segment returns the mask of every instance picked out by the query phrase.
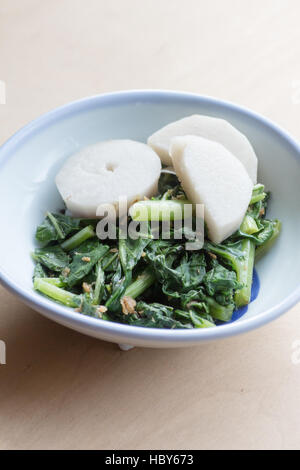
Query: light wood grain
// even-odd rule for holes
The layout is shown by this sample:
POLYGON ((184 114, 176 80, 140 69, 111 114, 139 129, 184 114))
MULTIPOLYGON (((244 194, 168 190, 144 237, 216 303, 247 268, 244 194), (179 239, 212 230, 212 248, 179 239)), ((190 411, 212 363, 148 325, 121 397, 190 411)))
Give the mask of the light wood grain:
MULTIPOLYGON (((0 448, 5 449, 156 448, 229 449, 233 448, 286 449, 300 447, 300 366, 293 365, 291 359, 293 341, 300 340, 299 305, 277 321, 245 336, 186 350, 156 350, 136 349, 124 354, 114 345, 83 336, 50 322, 23 305, 19 300, 0 287, 0 338, 7 343, 7 365, 0 367, 0 448)), ((247 106, 273 119, 299 138, 300 98, 300 35, 299 24, 300 4, 298 0, 142 0, 21 0, 0 0, 0 78, 7 84, 7 105, 0 105, 0 143, 28 121, 59 105, 84 96, 112 90, 139 88, 181 89, 224 98, 247 106)))

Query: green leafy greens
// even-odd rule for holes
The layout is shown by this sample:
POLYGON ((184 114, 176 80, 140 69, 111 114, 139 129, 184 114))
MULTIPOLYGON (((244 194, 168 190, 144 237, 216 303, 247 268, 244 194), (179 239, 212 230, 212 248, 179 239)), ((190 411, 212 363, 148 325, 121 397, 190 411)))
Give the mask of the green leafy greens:
POLYGON ((136 239, 125 238, 119 230, 117 240, 108 240, 106 245, 95 236, 96 220, 82 219, 48 212, 36 231, 36 239, 39 245, 32 255, 36 264, 33 277, 34 288, 42 294, 63 305, 74 308, 80 313, 107 321, 113 321, 141 327, 179 329, 206 328, 214 327, 217 323, 230 321, 234 310, 250 303, 254 263, 256 258, 262 256, 272 245, 280 233, 281 223, 277 220, 266 220, 266 212, 270 196, 262 184, 255 185, 249 207, 239 230, 221 244, 215 244, 206 239, 203 248, 193 251, 185 251, 186 236, 178 240, 176 229, 171 222, 169 239, 157 238, 157 231, 151 223, 154 219, 158 228, 162 222, 164 215, 169 209, 181 206, 186 197, 175 175, 166 173, 161 175, 159 183, 159 195, 151 200, 136 204, 136 214, 141 206, 146 206, 146 221, 149 225, 147 234, 141 235, 136 239))

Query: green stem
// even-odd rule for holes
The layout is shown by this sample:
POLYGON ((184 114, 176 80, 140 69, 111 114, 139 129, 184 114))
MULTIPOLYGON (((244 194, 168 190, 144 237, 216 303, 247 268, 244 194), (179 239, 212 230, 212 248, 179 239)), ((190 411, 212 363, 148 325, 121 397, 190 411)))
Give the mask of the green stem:
POLYGON ((110 311, 115 312, 119 310, 120 306, 120 302, 121 298, 125 296, 125 292, 126 288, 129 284, 131 281, 132 273, 131 271, 126 273, 124 277, 120 280, 115 288, 112 293, 110 297, 107 301, 105 305, 110 311))
POLYGON ((92 300, 93 305, 98 305, 100 304, 103 297, 104 292, 105 288, 105 276, 103 268, 102 270, 101 262, 98 262, 96 269, 96 280, 93 297, 93 302, 92 300))
POLYGON ((103 269, 104 271, 107 270, 107 269, 115 260, 119 255, 119 253, 117 252, 115 253, 113 253, 106 263, 107 264, 103 264, 103 269))
POLYGON ((264 200, 267 194, 264 191, 265 187, 261 184, 256 184, 253 189, 252 196, 250 203, 250 205, 254 204, 262 200, 264 200))
POLYGON ((243 239, 239 244, 237 248, 230 246, 223 247, 206 242, 205 247, 207 250, 221 257, 227 261, 235 271, 237 276, 237 281, 245 287, 236 292, 235 298, 235 302, 238 308, 239 307, 246 305, 250 302, 254 263, 255 257, 255 243, 251 240, 247 239, 243 239))
POLYGON ((77 233, 61 244, 62 249, 66 251, 70 251, 77 247, 85 241, 90 238, 94 237, 96 235, 92 226, 87 226, 77 233))
POLYGON ((65 235, 60 228, 58 223, 55 217, 49 212, 47 212, 46 215, 46 217, 48 217, 55 229, 60 239, 64 239, 65 237, 65 235))
POLYGON ((64 287, 65 285, 61 279, 60 278, 49 277, 45 278, 39 278, 46 282, 57 287, 64 287))
POLYGON ((231 320, 234 309, 234 305, 230 304, 226 306, 221 305, 218 303, 211 297, 205 296, 205 300, 209 308, 209 314, 215 319, 220 321, 227 322, 231 320))
POLYGON ((70 307, 74 307, 74 308, 79 306, 81 302, 81 297, 58 287, 48 282, 43 278, 34 278, 34 289, 53 299, 54 300, 59 302, 66 306, 70 307))
POLYGON ((119 242, 118 246, 120 262, 124 273, 126 273, 127 269, 128 269, 127 264, 127 255, 126 244, 126 240, 122 238, 119 238, 119 242))
POLYGON ((246 234, 251 235, 254 233, 258 232, 259 229, 258 228, 255 219, 249 215, 246 215, 240 227, 240 231, 246 234))
POLYGON ((193 311, 189 311, 189 314, 195 328, 208 328, 215 327, 216 325, 208 320, 200 316, 195 314, 193 311))
POLYGON ((134 281, 127 287, 125 291, 124 296, 128 296, 132 298, 136 298, 149 288, 155 281, 155 276, 153 273, 152 268, 148 267, 137 277, 135 281, 134 281))
POLYGON ((191 202, 187 200, 148 200, 138 202, 132 205, 129 210, 129 214, 133 220, 140 222, 147 221, 165 221, 182 220, 184 216, 184 205, 191 205, 191 202))
POLYGON ((252 282, 253 278, 253 274, 255 255, 255 245, 253 241, 246 239, 242 241, 242 249, 244 253, 244 259, 240 260, 236 263, 236 267, 237 281, 242 284, 243 284, 243 288, 237 291, 235 295, 235 302, 238 308, 246 305, 250 303, 251 297, 252 282))

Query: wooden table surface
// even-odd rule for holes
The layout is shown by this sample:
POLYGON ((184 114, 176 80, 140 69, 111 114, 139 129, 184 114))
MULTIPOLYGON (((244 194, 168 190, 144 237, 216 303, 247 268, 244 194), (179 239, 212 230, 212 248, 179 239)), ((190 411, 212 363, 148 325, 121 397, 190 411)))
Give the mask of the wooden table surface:
MULTIPOLYGON (((185 350, 159 350, 135 349, 124 354, 116 346, 81 335, 49 321, 25 306, 0 286, 0 338, 7 343, 7 364, 0 367, 0 449, 78 449, 82 448, 177 449, 295 449, 300 447, 300 366, 292 361, 293 346, 300 337, 300 304, 275 322, 248 335, 185 350)), ((6 83, 6 105, 0 105, 0 144, 30 120, 55 107, 84 96, 120 89, 147 88, 179 89, 215 96, 245 105, 269 117, 300 139, 300 31, 299 26, 300 4, 297 0, 83 0, 0 0, 0 79, 6 83)))

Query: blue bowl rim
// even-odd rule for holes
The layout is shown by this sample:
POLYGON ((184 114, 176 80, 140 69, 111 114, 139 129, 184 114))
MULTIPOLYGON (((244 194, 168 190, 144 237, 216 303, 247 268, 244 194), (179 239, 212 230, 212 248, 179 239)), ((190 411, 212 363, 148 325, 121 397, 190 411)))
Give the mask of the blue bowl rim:
MULTIPOLYGON (((293 291, 286 299, 255 317, 210 329, 174 330, 136 327, 96 319, 79 314, 68 308, 58 304, 41 296, 33 290, 29 292, 17 284, 10 276, 5 273, 0 264, 0 283, 11 292, 21 298, 25 304, 46 315, 47 317, 71 327, 82 329, 88 334, 98 331, 111 336, 116 335, 118 339, 122 338, 129 343, 131 339, 151 343, 155 342, 170 343, 193 343, 218 339, 242 334, 262 326, 279 317, 296 304, 300 299, 300 286, 293 291)), ((137 101, 162 102, 163 99, 172 99, 218 105, 234 112, 238 112, 245 117, 251 118, 268 127, 288 143, 298 154, 298 159, 300 163, 300 146, 296 140, 285 131, 268 119, 246 108, 230 102, 194 93, 178 91, 142 89, 138 90, 117 91, 88 97, 68 103, 44 114, 29 123, 18 131, 0 147, 0 167, 8 159, 10 154, 28 138, 32 137, 44 128, 56 120, 85 110, 89 110, 102 105, 119 105, 137 101)))

